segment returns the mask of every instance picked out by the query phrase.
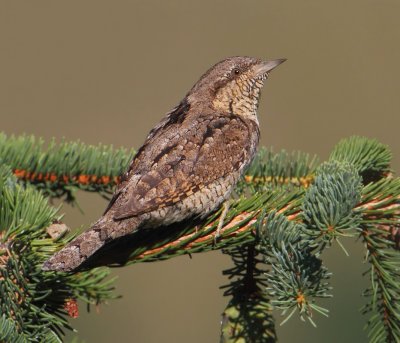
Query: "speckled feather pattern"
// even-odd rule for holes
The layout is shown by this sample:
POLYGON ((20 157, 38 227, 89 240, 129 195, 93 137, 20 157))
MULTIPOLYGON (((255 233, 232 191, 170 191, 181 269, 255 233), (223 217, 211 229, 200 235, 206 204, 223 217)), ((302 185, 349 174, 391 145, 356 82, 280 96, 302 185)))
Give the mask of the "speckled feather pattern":
MULTIPOLYGON (((116 209, 113 214, 115 218, 120 219, 154 211, 159 208, 170 207, 189 197, 193 198, 197 194, 207 194, 206 188, 213 187, 220 188, 223 193, 227 191, 225 184, 229 182, 235 182, 243 169, 250 162, 254 155, 259 137, 257 125, 253 122, 244 120, 234 114, 228 115, 205 115, 193 116, 189 113, 179 126, 173 124, 166 130, 162 130, 154 139, 165 144, 159 145, 148 144, 139 154, 135 160, 129 175, 127 184, 121 187, 116 204, 116 209), (228 178, 232 174, 239 174, 234 178, 228 178)), ((192 208, 192 214, 200 214, 203 210, 200 202, 199 208, 192 208)))
POLYGON ((77 268, 106 243, 142 228, 152 228, 167 225, 194 217, 205 217, 220 206, 230 195, 233 188, 255 155, 259 139, 259 129, 256 111, 258 104, 260 91, 268 71, 262 73, 258 71, 262 61, 248 57, 234 57, 222 61, 206 72, 177 107, 170 111, 162 121, 151 130, 145 142, 136 155, 125 174, 103 216, 89 229, 49 259, 42 269, 69 271, 77 268))

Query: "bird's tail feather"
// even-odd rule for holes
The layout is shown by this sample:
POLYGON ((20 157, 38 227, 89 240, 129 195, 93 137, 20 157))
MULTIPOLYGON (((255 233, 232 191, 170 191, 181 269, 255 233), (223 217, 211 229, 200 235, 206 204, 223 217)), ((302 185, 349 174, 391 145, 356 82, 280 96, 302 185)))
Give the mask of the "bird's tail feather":
POLYGON ((79 267, 88 257, 92 255, 104 245, 106 241, 101 239, 101 232, 95 228, 92 228, 85 232, 84 232, 58 252, 48 259, 43 265, 42 270, 47 271, 53 270, 54 271, 71 271, 79 267))
POLYGON ((48 259, 42 267, 42 270, 47 271, 73 271, 79 267, 90 257, 108 242, 134 231, 137 227, 139 222, 135 218, 131 218, 130 220, 118 222, 108 220, 108 218, 102 217, 99 221, 94 224, 90 229, 80 235, 67 245, 48 259))

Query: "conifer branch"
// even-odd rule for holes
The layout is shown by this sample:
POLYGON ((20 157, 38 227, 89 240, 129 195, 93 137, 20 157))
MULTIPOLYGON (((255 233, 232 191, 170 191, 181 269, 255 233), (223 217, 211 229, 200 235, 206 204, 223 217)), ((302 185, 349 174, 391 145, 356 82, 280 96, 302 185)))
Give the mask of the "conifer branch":
POLYGON ((8 165, 19 180, 33 185, 44 192, 48 196, 56 198, 63 198, 70 203, 75 201, 75 193, 78 189, 91 192, 95 192, 107 198, 111 195, 115 186, 120 180, 120 176, 127 167, 134 155, 134 150, 128 151, 122 148, 116 150, 111 146, 98 145, 98 146, 89 145, 79 142, 70 142, 62 141, 59 145, 53 140, 46 146, 43 139, 31 136, 7 137, 4 133, 0 133, 0 161, 8 165))
POLYGON ((370 298, 370 303, 363 308, 363 314, 372 314, 367 325, 370 343, 387 342, 398 342, 400 338, 400 306, 397 300, 400 296, 400 274, 397 266, 400 262, 400 252, 398 248, 398 231, 400 227, 400 179, 384 179, 377 183, 368 185, 365 190, 368 195, 370 202, 361 204, 360 209, 364 209, 361 235, 367 248, 366 259, 370 264, 368 272, 372 286, 363 294, 370 298))
MULTIPOLYGON (((374 140, 354 136, 340 142, 333 151, 329 161, 318 166, 315 158, 303 153, 274 152, 262 149, 245 177, 237 186, 238 197, 227 213, 219 238, 215 240, 215 233, 219 220, 220 210, 203 221, 192 221, 152 230, 141 230, 104 247, 85 268, 91 268, 98 265, 118 266, 141 262, 157 261, 181 255, 220 249, 231 255, 235 266, 224 273, 229 276, 226 294, 232 297, 224 313, 221 338, 221 342, 255 341, 255 331, 266 341, 275 342, 276 336, 271 311, 273 307, 281 309, 287 320, 295 313, 315 325, 315 312, 327 316, 328 310, 317 305, 318 298, 330 296, 329 273, 321 259, 322 249, 332 244, 341 244, 341 239, 361 235, 365 243, 372 289, 364 294, 372 300, 363 313, 371 313, 368 328, 371 342, 397 341, 400 336, 400 308, 392 302, 400 296, 400 282, 397 267, 399 260, 400 178, 393 178, 390 163, 391 154, 387 147, 374 140)), ((8 137, 0 134, 0 158, 7 167, 2 167, 3 178, 0 183, 2 211, 0 221, 5 229, 0 232, 0 289, 10 297, 1 302, 2 311, 11 315, 0 319, 0 327, 5 337, 18 336, 29 338, 38 333, 48 340, 62 336, 61 328, 68 328, 65 314, 75 315, 75 299, 80 298, 91 303, 111 298, 111 284, 103 280, 107 274, 106 269, 94 269, 76 274, 42 273, 40 263, 74 237, 66 233, 52 239, 45 230, 60 219, 56 211, 46 204, 44 198, 35 189, 51 197, 62 197, 68 201, 75 201, 74 192, 79 189, 98 193, 106 197, 110 194, 134 154, 121 149, 63 142, 59 145, 52 142, 47 148, 42 141, 31 137, 8 137), (21 298, 32 285, 50 285, 41 288, 41 292, 31 292, 32 301, 21 311, 21 298), (63 285, 56 294, 48 289, 55 283, 63 285), (18 185, 10 170, 25 185, 18 185), (43 326, 42 313, 46 313, 47 326, 43 326), (20 277, 28 271, 29 278, 20 277)))
POLYGON ((234 267, 224 271, 224 275, 227 275, 230 280, 230 284, 220 287, 226 289, 223 295, 232 297, 222 315, 221 338, 219 342, 224 343, 241 341, 248 342, 272 343, 276 341, 276 335, 271 305, 267 295, 263 290, 267 286, 264 272, 260 267, 263 262, 254 244, 246 244, 246 245, 225 250, 224 252, 230 255, 234 263, 234 267))
POLYGON ((43 262, 55 251, 70 241, 74 236, 61 235, 53 240, 49 236, 46 230, 61 219, 56 210, 49 206, 45 197, 34 188, 28 185, 24 187, 18 184, 9 167, 2 164, 0 168, 0 279, 0 308, 3 315, 0 321, 1 340, 5 342, 60 342, 64 329, 70 329, 67 319, 68 313, 65 304, 68 299, 75 301, 79 299, 89 304, 99 304, 108 299, 115 298, 112 294, 112 280, 106 280, 109 271, 104 268, 97 269, 77 274, 43 273, 41 269, 43 262))

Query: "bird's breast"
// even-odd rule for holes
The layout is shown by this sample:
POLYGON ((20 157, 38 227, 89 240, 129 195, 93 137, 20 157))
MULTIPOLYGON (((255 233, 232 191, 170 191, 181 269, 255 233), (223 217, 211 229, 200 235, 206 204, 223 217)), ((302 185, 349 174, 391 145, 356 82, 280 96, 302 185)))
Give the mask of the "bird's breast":
POLYGON ((226 176, 222 177, 208 185, 207 187, 202 187, 185 198, 181 201, 170 206, 159 208, 156 210, 141 216, 144 223, 143 227, 148 228, 153 228, 159 226, 169 225, 176 222, 179 222, 192 217, 198 217, 202 218, 207 216, 211 212, 218 208, 221 204, 229 198, 233 189, 241 175, 241 171, 237 171, 226 176))

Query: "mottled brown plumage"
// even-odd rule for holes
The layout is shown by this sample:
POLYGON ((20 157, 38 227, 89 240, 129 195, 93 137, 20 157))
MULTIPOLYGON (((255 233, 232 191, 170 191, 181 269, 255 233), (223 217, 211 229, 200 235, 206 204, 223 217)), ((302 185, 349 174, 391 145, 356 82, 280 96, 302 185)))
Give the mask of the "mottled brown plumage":
POLYGON ((259 139, 259 126, 256 112, 261 88, 270 71, 285 60, 265 61, 249 57, 232 57, 219 62, 205 73, 176 108, 169 112, 163 120, 152 129, 142 147, 140 148, 123 178, 104 214, 93 226, 49 259, 43 266, 44 270, 70 271, 77 268, 106 243, 142 228, 153 228, 181 221, 194 217, 204 217, 217 208, 228 198, 234 186, 255 155, 259 139))

